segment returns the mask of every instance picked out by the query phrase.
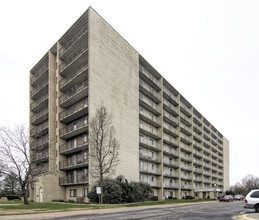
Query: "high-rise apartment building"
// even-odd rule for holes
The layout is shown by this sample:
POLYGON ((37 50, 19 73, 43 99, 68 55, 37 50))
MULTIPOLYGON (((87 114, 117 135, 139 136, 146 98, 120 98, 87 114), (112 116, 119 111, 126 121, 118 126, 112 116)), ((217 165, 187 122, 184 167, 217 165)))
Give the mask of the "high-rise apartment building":
POLYGON ((130 181, 140 181, 149 183, 153 189, 153 193, 161 199, 172 197, 182 198, 183 196, 190 195, 201 198, 213 197, 229 188, 229 141, 159 73, 105 21, 90 7, 55 44, 30 71, 30 141, 31 159, 37 164, 32 173, 34 178, 30 188, 30 197, 35 201, 51 201, 55 199, 68 200, 86 196, 89 189, 96 183, 92 176, 93 170, 91 158, 88 153, 90 146, 88 142, 89 120, 95 113, 96 108, 103 103, 113 115, 113 124, 116 130, 116 137, 120 143, 119 157, 120 163, 116 169, 116 176, 123 175, 130 181))

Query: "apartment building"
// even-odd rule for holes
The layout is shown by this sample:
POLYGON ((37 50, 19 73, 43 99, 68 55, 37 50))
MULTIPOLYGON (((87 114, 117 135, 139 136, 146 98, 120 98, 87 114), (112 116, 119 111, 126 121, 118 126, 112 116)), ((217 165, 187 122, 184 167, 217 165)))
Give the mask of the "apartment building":
POLYGON ((32 173, 34 180, 30 187, 30 198, 39 202, 61 199, 66 200, 82 197, 86 200, 88 191, 96 182, 93 176, 94 170, 92 159, 88 153, 91 147, 88 143, 89 120, 94 116, 97 107, 101 104, 105 105, 113 115, 113 124, 116 130, 116 138, 120 141, 119 164, 116 169, 116 175, 123 175, 130 181, 148 182, 152 187, 153 193, 161 199, 172 197, 181 198, 190 195, 201 198, 214 197, 229 188, 229 141, 158 72, 99 15, 90 7, 68 30, 30 71, 30 144, 31 160, 36 163, 32 173))

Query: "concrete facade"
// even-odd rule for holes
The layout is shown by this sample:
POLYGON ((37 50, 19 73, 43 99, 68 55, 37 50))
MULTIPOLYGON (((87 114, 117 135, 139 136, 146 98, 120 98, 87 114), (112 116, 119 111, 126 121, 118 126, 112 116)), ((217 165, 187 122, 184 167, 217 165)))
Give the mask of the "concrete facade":
POLYGON ((87 191, 96 183, 93 177, 94 167, 88 153, 91 146, 88 145, 89 120, 94 116, 96 108, 103 103, 113 115, 113 124, 116 130, 116 137, 120 143, 119 156, 120 163, 117 167, 115 176, 123 175, 130 181, 140 181, 149 183, 153 189, 153 193, 161 199, 172 197, 180 198, 190 195, 201 198, 215 197, 229 188, 229 141, 204 117, 131 46, 103 19, 90 7, 71 27, 30 71, 30 136, 31 160, 35 162, 33 173, 34 180, 30 188, 30 198, 35 201, 50 201, 60 199, 65 200, 82 198, 87 201, 87 191))

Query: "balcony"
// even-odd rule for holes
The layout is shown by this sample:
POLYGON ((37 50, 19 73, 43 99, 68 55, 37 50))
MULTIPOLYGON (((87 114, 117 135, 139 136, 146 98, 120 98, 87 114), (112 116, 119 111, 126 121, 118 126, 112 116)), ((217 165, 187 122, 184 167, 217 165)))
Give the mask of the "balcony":
POLYGON ((197 174, 202 174, 203 172, 204 171, 200 168, 195 168, 194 167, 193 172, 197 174))
POLYGON ((211 146, 210 142, 206 141, 208 140, 203 140, 203 145, 208 148, 211 148, 211 146))
POLYGON ((174 178, 178 179, 179 177, 179 173, 173 172, 164 171, 163 174, 164 177, 173 178, 174 178))
POLYGON ((59 180, 59 185, 63 186, 74 185, 87 184, 89 183, 88 178, 88 176, 82 175, 73 175, 65 177, 60 177, 59 180))
POLYGON ((164 98, 163 106, 165 110, 171 114, 176 117, 179 115, 179 111, 177 107, 172 104, 164 98))
POLYGON ((211 164, 205 163, 204 161, 203 166, 205 168, 211 170, 212 167, 211 164))
POLYGON ((88 131, 88 122, 87 118, 84 117, 80 119, 67 125, 67 126, 59 130, 59 132, 60 138, 67 139, 69 139, 70 138, 86 132, 88 131))
POLYGON ((59 97, 59 102, 60 106, 65 108, 75 103, 88 95, 88 84, 87 80, 78 84, 72 88, 64 94, 63 95, 59 97))
POLYGON ((48 77, 48 72, 49 68, 48 67, 48 63, 46 63, 46 64, 42 66, 42 68, 38 71, 37 72, 37 73, 32 75, 30 79, 31 86, 34 86, 43 80, 47 77, 48 77))
POLYGON ((149 112, 140 107, 140 112, 139 110, 140 118, 141 119, 146 122, 154 126, 155 127, 161 127, 161 120, 157 119, 159 118, 157 117, 151 113, 147 113, 149 112))
POLYGON ((208 134, 210 134, 210 127, 206 124, 204 122, 203 126, 203 130, 208 134))
MULTIPOLYGON (((206 161, 211 162, 211 158, 208 153, 207 155, 205 154, 203 154, 203 158, 205 162, 206 161)), ((204 151, 204 153, 205 153, 205 152, 204 151)))
POLYGON ((195 149, 202 150, 203 148, 203 146, 199 143, 197 141, 193 141, 193 146, 195 149))
POLYGON ((205 147, 203 149, 204 154, 209 155, 211 154, 211 150, 209 148, 205 147))
POLYGON ((164 120, 165 121, 174 126, 178 126, 179 124, 179 122, 177 118, 176 118, 172 115, 166 111, 164 109, 163 114, 164 112, 163 116, 164 120))
POLYGON ((169 89, 164 86, 163 88, 164 90, 164 97, 175 105, 175 106, 178 105, 178 99, 177 98, 169 89))
POLYGON ((80 168, 88 166, 88 158, 83 158, 83 156, 79 155, 81 156, 76 157, 72 157, 67 159, 63 161, 60 161, 59 165, 59 169, 62 170, 69 170, 73 169, 80 168))
POLYGON ((180 127, 181 132, 182 132, 189 136, 192 134, 192 130, 188 127, 182 123, 181 122, 180 127))
POLYGON ((180 118, 182 122, 188 126, 191 126, 192 124, 192 123, 191 119, 182 113, 180 113, 180 118))
POLYGON ((160 81, 155 77, 144 67, 140 64, 139 67, 139 72, 141 73, 140 76, 143 80, 149 84, 158 91, 159 91, 161 86, 160 85, 160 81))
POLYGON ((46 164, 42 166, 38 166, 34 168, 32 168, 31 175, 36 176, 34 175, 39 175, 45 173, 49 171, 49 166, 50 165, 46 164))
POLYGON ((193 182, 203 182, 203 178, 197 177, 196 176, 193 180, 195 181, 193 182))
POLYGON ((202 134, 202 130, 201 127, 194 123, 193 126, 193 130, 199 134, 202 134))
POLYGON ((161 160, 159 158, 152 156, 154 157, 140 153, 139 156, 140 160, 151 162, 159 164, 160 162, 161 164, 161 160))
POLYGON ((182 184, 181 187, 182 190, 192 190, 194 188, 190 185, 186 185, 182 184))
POLYGON ((141 124, 141 121, 139 126, 140 130, 140 133, 144 134, 157 140, 160 139, 161 139, 161 132, 158 132, 158 130, 152 126, 149 127, 149 126, 145 124, 141 124))
POLYGON ((193 180, 193 176, 191 175, 181 175, 180 179, 181 178, 183 180, 187 180, 192 181, 193 180))
POLYGON ((48 147, 49 145, 49 140, 48 135, 42 137, 38 139, 36 140, 38 141, 33 141, 30 145, 30 149, 33 150, 38 149, 40 150, 48 147))
MULTIPOLYGON (((203 171, 203 175, 207 177, 211 177, 211 172, 205 171, 203 171)), ((204 178, 204 183, 211 183, 211 180, 209 179, 204 178)))
POLYGON ((193 155, 199 157, 200 159, 203 155, 202 151, 194 150, 193 153, 193 155))
POLYGON ((212 138, 211 143, 215 146, 217 146, 217 144, 212 138))
POLYGON ((45 122, 41 124, 36 126, 36 127, 31 129, 30 132, 30 136, 35 137, 39 137, 45 135, 47 133, 48 133, 49 126, 49 122, 47 121, 45 121, 45 122))
POLYGON ((181 161, 192 162, 192 157, 187 155, 186 153, 186 155, 182 153, 181 152, 180 157, 181 161))
POLYGON ((156 103, 160 103, 161 101, 161 95, 149 85, 143 80, 141 78, 140 81, 139 91, 148 97, 153 101, 156 103))
POLYGON ((59 56, 61 59, 65 59, 66 58, 68 53, 73 53, 72 49, 76 48, 76 46, 74 48, 74 45, 79 45, 83 43, 85 40, 84 36, 86 36, 88 31, 87 26, 83 26, 77 33, 75 33, 73 37, 63 46, 59 49, 59 56))
POLYGON ((46 79, 39 84, 38 86, 31 90, 31 97, 32 99, 36 99, 40 97, 42 97, 42 95, 48 92, 49 79, 48 78, 46 79))
POLYGON ((196 165, 202 166, 203 162, 202 164, 202 160, 195 159, 197 160, 193 160, 193 164, 196 165))
POLYGON ((85 79, 87 78, 88 74, 88 65, 87 61, 86 61, 73 70, 69 75, 62 79, 59 83, 59 87, 61 91, 66 91, 77 84, 81 82, 85 79))
POLYGON ((45 95, 31 103, 30 107, 31 111, 35 112, 39 111, 45 107, 48 106, 48 94, 45 95))
POLYGON ((201 126, 203 124, 202 119, 198 117, 195 115, 194 114, 193 120, 197 125, 201 126))
POLYGON ((200 144, 202 140, 202 137, 199 135, 195 133, 193 135, 193 139, 199 142, 200 144))
POLYGON ((48 118, 48 107, 38 112, 32 116, 31 115, 30 122, 31 124, 36 125, 37 125, 47 120, 48 118))
POLYGON ((179 185, 175 183, 164 183, 163 186, 164 188, 171 189, 179 189, 179 185))
POLYGON ((207 141, 210 141, 210 137, 204 133, 203 136, 207 141))
POLYGON ((48 150, 43 150, 45 151, 37 152, 33 152, 31 155, 31 161, 34 163, 41 163, 45 161, 48 161, 49 159, 49 154, 48 150))
POLYGON ((67 75, 70 71, 74 69, 79 63, 79 62, 83 62, 87 59, 88 45, 87 43, 86 43, 81 46, 76 48, 78 50, 74 52, 74 53, 64 60, 64 61, 59 67, 59 73, 63 76, 67 75), (75 62, 76 61, 78 62, 75 62))
POLYGON ((70 141, 60 146, 59 149, 60 154, 65 155, 77 152, 84 150, 86 150, 88 146, 88 142, 87 138, 86 138, 80 137, 82 138, 77 138, 70 141))
POLYGON ((192 152, 192 148, 190 144, 190 146, 185 144, 181 142, 180 141, 180 146, 181 150, 185 152, 190 153, 192 152))
POLYGON ((157 169, 153 169, 145 167, 140 167, 140 173, 145 174, 154 175, 159 176, 162 174, 160 173, 159 173, 157 169))
POLYGON ((184 134, 181 133, 180 135, 181 141, 182 141, 187 144, 191 144, 192 143, 192 139, 188 136, 184 134))
POLYGON ((178 140, 177 140, 169 135, 164 134, 163 140, 165 140, 163 141, 169 145, 173 146, 174 147, 178 147, 179 145, 178 140))
POLYGON ((168 167, 175 168, 179 168, 179 163, 177 161, 173 161, 164 159, 163 161, 163 165, 168 167))
POLYGON ((192 110, 186 106, 184 106, 186 105, 181 102, 180 103, 180 106, 181 110, 186 116, 191 117, 192 115, 192 110))
POLYGON ((85 115, 88 113, 88 99, 86 98, 69 107, 65 110, 59 113, 59 118, 60 122, 64 123, 68 123, 85 115))
POLYGON ((155 140, 149 139, 140 138, 139 142, 140 146, 142 146, 149 149, 156 151, 156 152, 161 151, 161 148, 155 140))
POLYGON ((171 135, 175 137, 178 137, 179 136, 179 132, 176 128, 169 124, 165 122, 164 121, 163 128, 164 132, 169 133, 167 134, 171 135))
POLYGON ((185 164, 181 164, 180 168, 182 169, 180 170, 191 171, 192 171, 192 166, 185 164))
POLYGON ((161 107, 155 103, 151 100, 141 93, 139 95, 140 104, 139 102, 140 106, 141 106, 145 108, 151 112, 156 115, 161 115, 161 107))
POLYGON ((167 148, 165 147, 163 152, 165 153, 163 154, 171 157, 178 158, 179 157, 179 153, 178 150, 173 149, 169 148, 167 148))

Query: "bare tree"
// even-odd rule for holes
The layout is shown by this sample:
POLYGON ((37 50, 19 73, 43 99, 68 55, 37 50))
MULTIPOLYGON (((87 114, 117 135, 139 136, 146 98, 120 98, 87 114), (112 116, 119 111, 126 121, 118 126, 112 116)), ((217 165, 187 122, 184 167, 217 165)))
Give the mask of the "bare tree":
POLYGON ((27 196, 30 180, 30 173, 32 168, 32 164, 29 159, 29 147, 28 134, 28 130, 25 125, 20 125, 22 126, 17 126, 12 130, 5 127, 0 127, 0 160, 1 168, 0 173, 10 176, 14 177, 19 182, 21 189, 22 195, 24 199, 24 204, 29 204, 27 196))
POLYGON ((115 130, 112 124, 112 115, 108 112, 106 107, 102 105, 97 108, 95 116, 90 120, 90 128, 89 137, 90 151, 89 153, 90 157, 94 159, 93 167, 96 171, 96 175, 99 179, 101 190, 101 203, 103 203, 103 188, 104 176, 108 176, 115 173, 115 169, 119 162, 118 157, 118 150, 120 146, 118 142, 115 137, 115 130))
POLYGON ((259 187, 259 178, 253 175, 249 174, 248 175, 244 177, 241 181, 243 186, 248 190, 248 192, 254 189, 258 189, 259 187))

